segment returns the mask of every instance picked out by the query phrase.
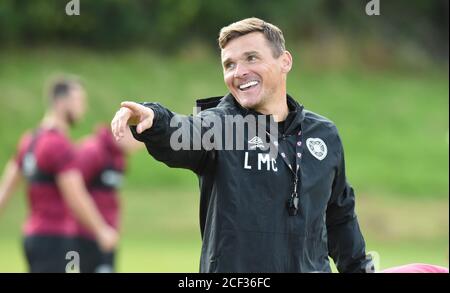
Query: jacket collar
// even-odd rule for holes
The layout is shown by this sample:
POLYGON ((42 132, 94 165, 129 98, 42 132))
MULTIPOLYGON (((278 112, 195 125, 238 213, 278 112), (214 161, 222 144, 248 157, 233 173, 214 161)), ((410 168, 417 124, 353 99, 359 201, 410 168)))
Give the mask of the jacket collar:
MULTIPOLYGON (((264 115, 258 112, 251 109, 247 109, 243 107, 239 104, 234 96, 230 92, 228 94, 222 97, 214 97, 202 99, 196 101, 197 107, 199 107, 201 111, 208 109, 215 108, 229 108, 234 109, 243 116, 250 115, 264 115)), ((285 121, 285 133, 290 134, 299 128, 305 116, 304 110, 304 106, 300 104, 293 98, 287 93, 287 100, 289 111, 288 115, 285 121)), ((272 115, 265 115, 269 120, 273 121, 272 115)))

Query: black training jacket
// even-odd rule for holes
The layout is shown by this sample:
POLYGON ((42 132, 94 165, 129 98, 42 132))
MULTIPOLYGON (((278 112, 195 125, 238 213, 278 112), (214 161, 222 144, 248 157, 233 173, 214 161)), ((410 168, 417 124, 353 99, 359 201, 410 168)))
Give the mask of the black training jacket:
MULTIPOLYGON (((130 127, 136 140, 144 142, 149 153, 156 159, 171 167, 190 169, 198 175, 201 196, 200 203, 200 225, 202 240, 200 272, 330 272, 329 255, 334 260, 339 272, 367 272, 373 269, 370 258, 366 257, 364 240, 356 217, 354 192, 346 179, 343 147, 335 125, 327 119, 307 110, 288 95, 287 100, 290 111, 284 123, 280 124, 277 142, 279 147, 278 156, 268 161, 264 154, 269 152, 258 146, 264 137, 249 137, 246 130, 244 137, 244 150, 225 150, 218 148, 203 148, 193 150, 192 133, 206 133, 212 124, 203 123, 212 117, 226 123, 225 115, 258 115, 258 113, 242 108, 232 95, 196 101, 202 111, 195 115, 187 116, 174 113, 157 103, 143 103, 155 111, 153 127, 138 135, 135 127, 130 127), (190 129, 190 149, 173 150, 170 143, 172 134, 182 129, 182 124, 190 129), (298 210, 296 215, 289 215, 287 203, 293 194, 295 177, 287 165, 290 160, 294 166, 299 162, 300 168, 297 176, 298 210), (282 160, 281 149, 288 161, 282 160), (301 143, 297 142, 300 132, 301 143), (296 156, 302 159, 296 161, 296 156)), ((272 116, 264 116, 270 120, 272 116)))

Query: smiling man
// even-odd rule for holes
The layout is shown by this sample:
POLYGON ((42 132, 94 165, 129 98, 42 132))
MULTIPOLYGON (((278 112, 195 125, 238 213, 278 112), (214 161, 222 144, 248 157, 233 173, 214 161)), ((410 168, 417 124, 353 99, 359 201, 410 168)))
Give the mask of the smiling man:
POLYGON ((292 56, 285 48, 284 38, 280 28, 256 18, 248 18, 222 28, 219 39, 225 84, 230 92, 226 95, 196 101, 202 112, 192 116, 185 116, 174 113, 157 103, 145 103, 123 102, 112 122, 112 130, 117 140, 124 136, 126 126, 130 125, 135 138, 145 143, 148 151, 153 157, 171 167, 186 168, 195 172, 199 179, 201 195, 200 204, 200 226, 202 237, 200 272, 331 272, 328 255, 333 258, 340 272, 371 272, 373 268, 370 258, 366 256, 365 245, 354 210, 355 203, 353 190, 346 180, 343 148, 336 127, 327 119, 307 110, 286 92, 286 78, 292 66, 292 56), (221 136, 213 138, 214 148, 193 148, 197 143, 195 134, 207 132, 213 127, 208 121, 221 121, 221 136), (172 135, 180 130, 180 125, 187 125, 191 148, 173 149, 172 135), (243 148, 224 148, 222 144, 232 131, 231 137, 243 139, 243 148), (229 116, 252 118, 256 125, 247 124, 242 127, 229 127, 232 120, 229 116), (267 120, 270 126, 255 134, 250 129, 267 120), (267 143, 277 150, 275 154, 267 152, 267 143), (241 131, 243 136, 235 135, 241 131))
POLYGON ((222 30, 219 39, 224 76, 224 80, 231 93, 242 107, 267 115, 273 115, 276 121, 284 121, 289 111, 286 99, 286 77, 292 66, 292 58, 289 52, 284 49, 284 42, 281 30, 267 23, 267 28, 260 28, 258 20, 253 19, 236 23, 222 30))

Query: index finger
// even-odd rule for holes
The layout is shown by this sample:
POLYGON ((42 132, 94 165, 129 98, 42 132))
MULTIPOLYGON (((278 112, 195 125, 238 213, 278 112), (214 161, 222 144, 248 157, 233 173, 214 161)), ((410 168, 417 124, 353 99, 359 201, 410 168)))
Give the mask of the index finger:
POLYGON ((140 112, 144 106, 138 103, 129 101, 125 101, 121 103, 121 107, 125 107, 133 111, 134 112, 140 112))

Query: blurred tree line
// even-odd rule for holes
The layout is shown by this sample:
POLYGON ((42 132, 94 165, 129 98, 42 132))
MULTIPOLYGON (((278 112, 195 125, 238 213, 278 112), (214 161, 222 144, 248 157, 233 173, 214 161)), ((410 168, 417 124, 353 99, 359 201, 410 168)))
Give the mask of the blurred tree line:
POLYGON ((410 42, 418 44, 433 56, 448 58, 448 0, 380 0, 381 16, 366 16, 365 7, 370 0, 206 0, 80 0, 80 16, 67 16, 64 9, 69 0, 0 0, 0 47, 23 47, 39 45, 72 45, 97 48, 127 48, 131 46, 147 46, 164 51, 177 49, 188 41, 196 40, 215 46, 218 32, 221 27, 239 19, 251 16, 260 17, 281 27, 289 41, 303 41, 326 34, 345 34, 357 39, 372 37, 378 40, 410 42))

